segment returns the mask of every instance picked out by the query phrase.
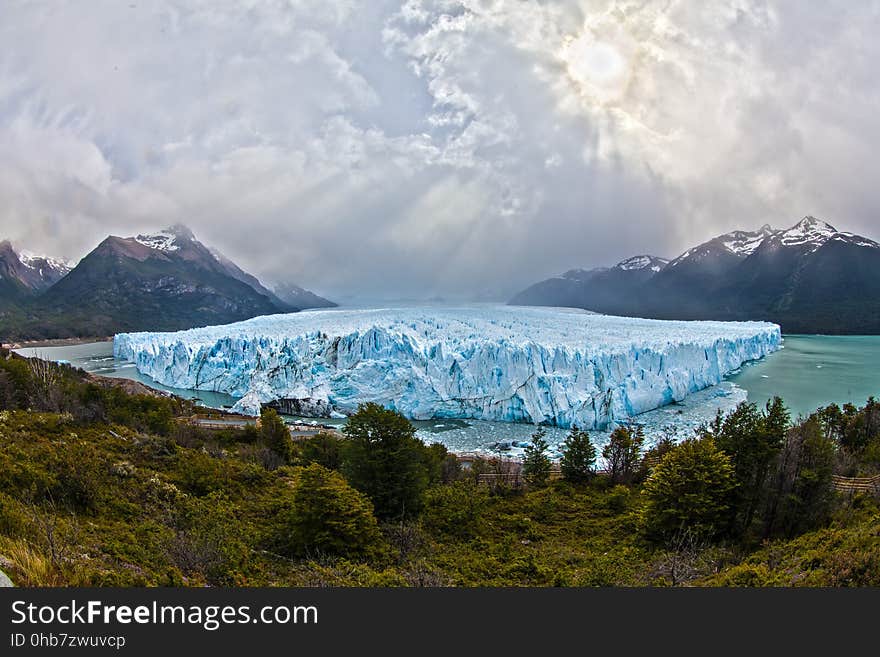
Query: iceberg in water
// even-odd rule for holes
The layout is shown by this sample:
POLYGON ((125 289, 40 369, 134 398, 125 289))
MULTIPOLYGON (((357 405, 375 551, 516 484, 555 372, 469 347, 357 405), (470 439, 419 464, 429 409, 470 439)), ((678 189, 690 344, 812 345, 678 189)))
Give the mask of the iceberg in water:
POLYGON ((782 340, 778 325, 760 322, 664 321, 598 315, 579 310, 499 306, 471 306, 318 311, 260 317, 238 323, 167 333, 128 333, 115 336, 114 356, 133 362, 139 371, 164 385, 186 389, 220 391, 240 398, 234 410, 257 415, 262 404, 273 402, 291 414, 327 416, 354 411, 361 402, 376 402, 414 419, 451 418, 534 423, 602 429, 633 416, 685 398, 689 394, 720 382, 726 374, 779 348, 782 340))

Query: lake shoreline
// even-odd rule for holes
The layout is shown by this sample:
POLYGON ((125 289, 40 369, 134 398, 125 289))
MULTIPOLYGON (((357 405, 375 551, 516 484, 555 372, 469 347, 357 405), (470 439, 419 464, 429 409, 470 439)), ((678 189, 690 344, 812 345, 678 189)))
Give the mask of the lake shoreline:
POLYGON ((114 336, 93 336, 91 337, 65 338, 38 340, 29 340, 6 342, 2 343, 3 348, 13 349, 74 346, 106 342, 113 342, 114 336))

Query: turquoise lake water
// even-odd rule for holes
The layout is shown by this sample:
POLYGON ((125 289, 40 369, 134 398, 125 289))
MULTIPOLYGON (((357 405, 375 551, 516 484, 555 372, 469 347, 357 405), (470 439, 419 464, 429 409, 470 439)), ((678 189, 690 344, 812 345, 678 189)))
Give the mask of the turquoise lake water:
POLYGON ((817 408, 833 402, 840 404, 850 402, 862 405, 869 396, 880 397, 880 336, 813 336, 787 335, 784 340, 784 348, 759 362, 745 365, 740 373, 728 378, 731 382, 747 391, 749 400, 761 404, 776 395, 782 396, 793 416, 809 414, 817 408))

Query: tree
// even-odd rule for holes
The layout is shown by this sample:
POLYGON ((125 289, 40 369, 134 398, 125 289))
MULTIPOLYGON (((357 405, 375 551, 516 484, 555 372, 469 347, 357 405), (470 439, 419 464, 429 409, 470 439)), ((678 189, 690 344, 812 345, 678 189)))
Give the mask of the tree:
POLYGON ((343 447, 342 440, 333 434, 325 432, 320 432, 300 444, 300 451, 297 461, 303 465, 309 465, 313 463, 317 463, 331 470, 339 470, 341 466, 343 447))
POLYGON ((342 471, 352 486, 364 493, 372 500, 377 517, 385 519, 403 519, 418 512, 421 506, 423 494, 429 483, 430 475, 425 445, 415 437, 415 429, 409 421, 397 412, 373 403, 360 405, 355 414, 350 417, 343 431, 348 438, 344 449, 342 471))
POLYGON ((595 475, 596 450, 591 441, 588 433, 573 426, 563 445, 561 464, 562 476, 568 481, 578 483, 587 481, 595 475))
POLYGON ((610 478, 612 484, 631 484, 638 463, 642 446, 644 442, 644 435, 641 427, 637 427, 635 432, 626 427, 619 427, 612 432, 608 443, 603 447, 602 456, 606 462, 610 478))
POLYGON ((765 537, 780 534, 789 537, 814 528, 828 517, 833 499, 832 477, 835 455, 835 443, 827 435, 819 418, 815 415, 789 432, 778 462, 772 496, 765 516, 765 537))
POLYGON ((762 414, 755 404, 744 402, 728 415, 712 435, 718 447, 730 457, 738 487, 738 497, 735 514, 740 530, 746 532, 751 527, 756 513, 767 498, 769 478, 773 470, 773 464, 785 440, 785 435, 790 425, 790 416, 781 399, 777 397, 768 402, 762 414))
POLYGON ((667 432, 648 450, 644 454, 636 474, 635 480, 639 482, 644 482, 647 478, 653 468, 659 463, 663 456, 673 449, 677 444, 673 437, 676 434, 667 432))
POLYGON ((880 404, 871 396, 863 409, 858 409, 852 404, 845 405, 844 410, 845 415, 842 434, 840 438, 840 445, 854 454, 859 454, 865 450, 871 442, 880 437, 880 404))
POLYGON ((645 502, 642 518, 644 532, 649 539, 661 542, 668 542, 685 530, 689 535, 712 539, 722 534, 729 528, 731 507, 736 484, 733 467, 728 456, 716 446, 712 438, 689 439, 665 454, 644 485, 643 495, 645 502))
POLYGON ((549 446, 545 439, 546 431, 539 428, 532 436, 530 444, 525 449, 522 470, 526 482, 531 486, 539 487, 547 484, 551 471, 551 462, 547 454, 549 446))
POLYGON ((445 446, 440 443, 432 443, 428 445, 423 445, 422 452, 429 485, 435 484, 446 481, 453 476, 455 471, 458 466, 458 459, 454 454, 450 454, 445 446))
POLYGON ((351 557, 364 557, 374 555, 381 544, 381 537, 371 503, 367 497, 350 486, 341 475, 314 462, 308 467, 298 469, 292 485, 291 495, 286 509, 281 513, 275 536, 277 548, 286 555, 296 557, 323 554, 351 557))
POLYGON ((821 424, 827 438, 840 445, 843 438, 846 417, 840 407, 835 402, 828 406, 817 410, 813 415, 821 424))
POLYGON ((289 463, 293 456, 293 443, 289 428, 274 409, 264 408, 261 413, 260 430, 260 437, 264 445, 276 455, 284 463, 289 463))

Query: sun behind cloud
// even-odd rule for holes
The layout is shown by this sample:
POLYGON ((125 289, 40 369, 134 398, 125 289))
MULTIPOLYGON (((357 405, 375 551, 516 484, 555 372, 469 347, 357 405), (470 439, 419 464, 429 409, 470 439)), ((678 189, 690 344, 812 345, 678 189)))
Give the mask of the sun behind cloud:
POLYGON ((591 32, 586 32, 576 37, 568 37, 561 48, 560 56, 565 63, 567 73, 580 95, 591 101, 603 105, 613 104, 619 101, 625 93, 631 70, 630 59, 627 52, 630 48, 621 47, 617 44, 599 39, 591 32))

